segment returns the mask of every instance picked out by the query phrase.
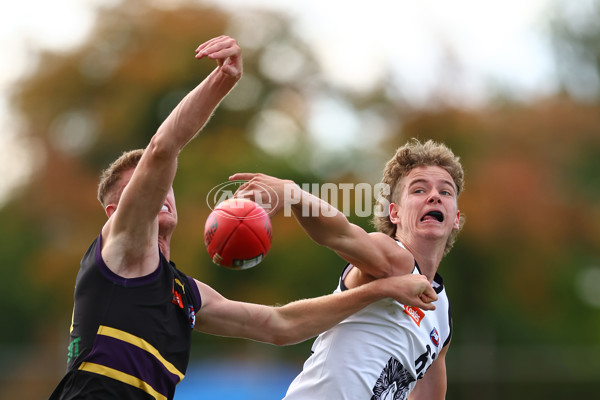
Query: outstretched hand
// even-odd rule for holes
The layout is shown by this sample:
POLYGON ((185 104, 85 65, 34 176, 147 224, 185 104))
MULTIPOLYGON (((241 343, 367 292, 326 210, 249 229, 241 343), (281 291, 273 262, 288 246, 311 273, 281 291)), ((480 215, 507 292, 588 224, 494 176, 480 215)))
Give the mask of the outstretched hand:
POLYGON ((416 274, 380 278, 386 282, 385 283, 390 285, 389 289, 391 292, 389 296, 401 303, 407 305, 415 306, 424 310, 435 310, 435 306, 431 303, 439 298, 428 280, 424 275, 416 274))
POLYGON ((252 200, 260 204, 271 217, 278 213, 285 205, 285 201, 289 202, 293 200, 298 203, 300 194, 294 191, 299 190, 296 184, 289 180, 285 180, 260 173, 237 173, 229 177, 229 181, 239 181, 243 180, 248 181, 241 185, 236 191, 234 195, 235 198, 244 198, 252 200))
POLYGON ((199 46, 196 50, 196 54, 195 58, 200 59, 204 57, 216 60, 220 69, 220 71, 226 75, 236 79, 240 78, 242 74, 243 65, 241 53, 241 49, 235 39, 224 35, 209 40, 199 46))

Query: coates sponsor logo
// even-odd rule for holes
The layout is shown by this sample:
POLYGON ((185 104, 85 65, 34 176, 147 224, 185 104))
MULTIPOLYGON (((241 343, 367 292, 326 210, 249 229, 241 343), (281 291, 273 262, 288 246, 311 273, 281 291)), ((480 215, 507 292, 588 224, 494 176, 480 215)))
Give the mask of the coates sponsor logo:
POLYGON ((425 313, 420 309, 416 307, 410 306, 406 306, 405 304, 404 308, 404 312, 412 318, 419 328, 422 320, 425 316, 425 313))
POLYGON ((430 333, 430 338, 433 344, 437 347, 439 346, 440 340, 439 334, 436 328, 434 327, 432 331, 430 333))

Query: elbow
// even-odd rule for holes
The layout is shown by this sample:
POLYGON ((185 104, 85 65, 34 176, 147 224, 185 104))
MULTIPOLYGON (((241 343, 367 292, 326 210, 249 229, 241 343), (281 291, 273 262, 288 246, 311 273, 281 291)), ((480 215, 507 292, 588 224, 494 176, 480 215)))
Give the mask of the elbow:
POLYGON ((277 326, 271 326, 268 342, 276 346, 286 346, 293 345, 308 339, 302 332, 302 327, 295 323, 291 321, 283 319, 277 326))
POLYGON ((278 332, 273 332, 269 341, 272 344, 280 347, 292 345, 301 342, 302 340, 293 334, 294 330, 290 328, 289 330, 282 330, 278 332))
POLYGON ((172 145, 172 143, 161 135, 157 134, 152 137, 145 151, 154 159, 159 160, 171 159, 176 158, 178 154, 180 149, 172 145))
POLYGON ((291 342, 286 338, 282 336, 275 336, 271 342, 270 343, 274 345, 279 347, 288 346, 293 344, 295 343, 291 342))

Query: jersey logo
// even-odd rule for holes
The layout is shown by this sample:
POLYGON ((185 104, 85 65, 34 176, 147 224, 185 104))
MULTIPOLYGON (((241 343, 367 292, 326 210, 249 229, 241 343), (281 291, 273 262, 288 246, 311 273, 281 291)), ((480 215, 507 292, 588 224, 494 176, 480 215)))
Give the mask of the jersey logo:
POLYGON ((70 363, 72 359, 78 357, 79 355, 79 342, 81 341, 81 337, 77 337, 73 339, 72 339, 68 346, 68 354, 67 359, 70 363))
POLYGON ((432 331, 430 333, 430 338, 433 344, 437 347, 439 346, 440 341, 440 337, 438 332, 436 328, 434 327, 432 331))
POLYGON ((184 286, 179 279, 175 278, 174 281, 174 283, 178 284, 181 288, 183 294, 185 294, 185 288, 184 286))
POLYGON ((370 400, 406 400, 409 392, 410 392, 410 386, 415 380, 407 369, 395 358, 391 356, 372 389, 373 393, 370 400))
POLYGON ((188 305, 188 311, 190 326, 192 330, 195 326, 196 319, 195 312, 193 305, 189 304, 191 305, 188 305))
POLYGON ((404 312, 413 319, 413 320, 420 328, 420 324, 422 320, 425 316, 425 314, 422 310, 417 307, 409 306, 405 305, 404 308, 404 312))
POLYGON ((183 303, 181 295, 177 290, 176 292, 175 283, 175 279, 173 282, 172 295, 173 295, 172 299, 172 303, 176 305, 180 308, 183 308, 183 303))

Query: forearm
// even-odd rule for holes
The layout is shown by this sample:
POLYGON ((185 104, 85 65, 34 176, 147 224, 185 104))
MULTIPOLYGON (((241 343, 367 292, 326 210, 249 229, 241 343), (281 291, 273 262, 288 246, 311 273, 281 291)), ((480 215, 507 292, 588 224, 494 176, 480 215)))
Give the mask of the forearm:
POLYGON ((343 213, 327 202, 312 194, 301 189, 296 185, 296 190, 290 195, 291 201, 291 209, 294 216, 298 222, 305 231, 316 243, 336 250, 335 243, 340 239, 342 239, 350 233, 351 225, 343 213))
POLYGON ((354 289, 330 295, 293 302, 276 309, 276 317, 270 320, 270 328, 274 334, 274 343, 281 345, 287 345, 300 342, 316 336, 336 325, 341 321, 375 301, 391 296, 393 290, 387 282, 375 281, 354 289))
POLYGON ((432 303, 437 297, 428 280, 423 275, 405 275, 396 277, 384 278, 370 282, 353 289, 316 298, 301 300, 279 307, 271 307, 263 305, 227 300, 207 285, 196 280, 204 304, 196 316, 196 330, 217 335, 244 338, 280 345, 287 345, 300 342, 320 334, 371 303, 390 296, 403 304, 415 305, 424 309, 434 309, 432 303))
POLYGON ((164 139, 164 145, 171 147, 178 152, 204 127, 220 103, 240 79, 223 74, 218 66, 210 75, 203 80, 200 84, 184 97, 159 128, 155 140, 164 139))
MULTIPOLYGON (((283 208, 286 216, 293 214, 299 223, 306 232, 315 242, 332 250, 347 261, 361 269, 366 268, 366 272, 375 277, 387 276, 391 275, 391 271, 397 264, 398 252, 399 248, 393 239, 383 234, 387 243, 383 240, 379 240, 357 225, 350 223, 344 214, 328 203, 302 189, 292 181, 281 179, 258 173, 236 173, 228 179, 233 180, 246 180, 235 193, 236 197, 242 198, 257 199, 266 204, 270 215, 274 215, 283 208)), ((412 257, 408 266, 412 269, 412 257)))
POLYGON ((303 190, 302 196, 298 196, 299 201, 292 205, 293 214, 298 222, 311 239, 320 245, 326 247, 335 252, 343 259, 357 267, 362 271, 374 277, 382 277, 391 275, 391 269, 398 264, 397 254, 395 259, 390 258, 389 248, 392 247, 392 251, 398 250, 397 246, 394 241, 387 237, 388 242, 386 247, 385 242, 368 233, 361 227, 350 222, 342 212, 327 202, 303 190))

